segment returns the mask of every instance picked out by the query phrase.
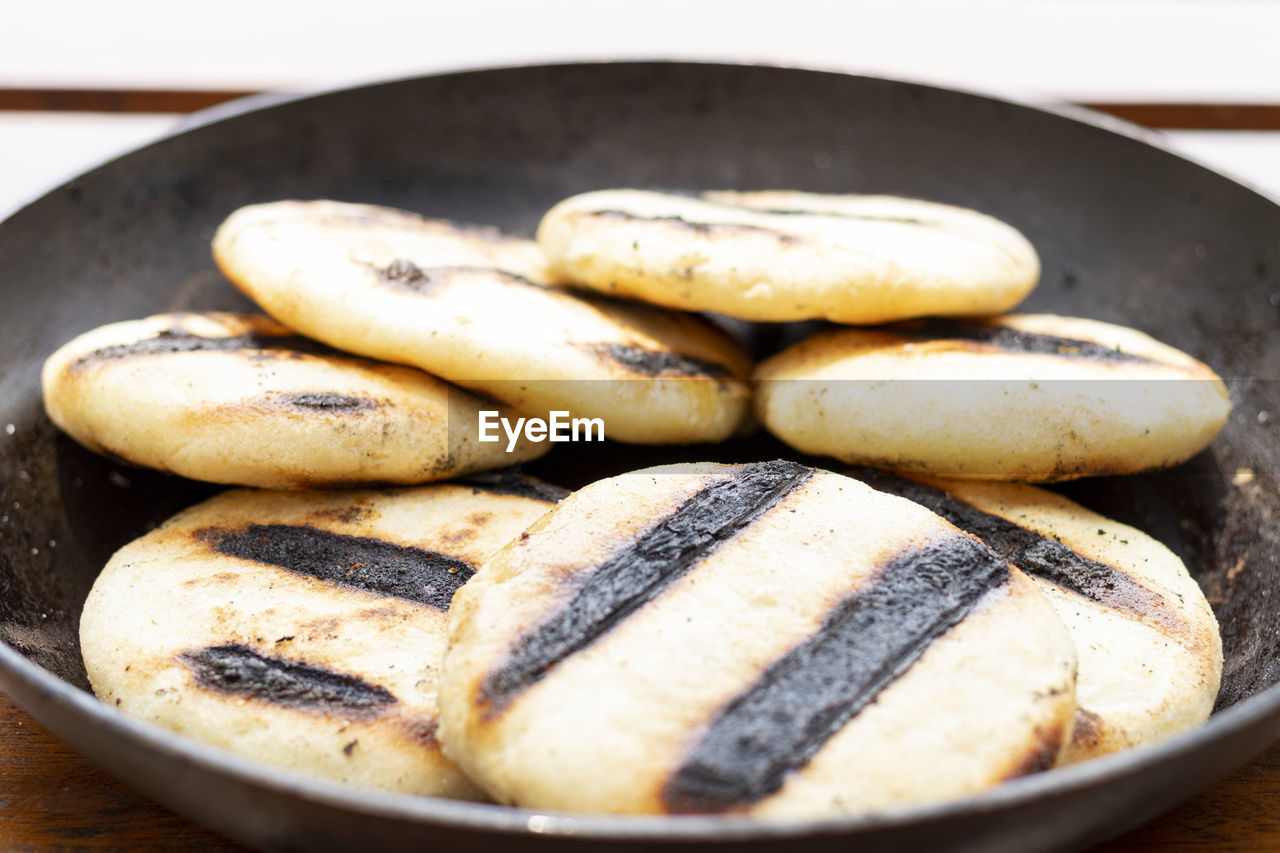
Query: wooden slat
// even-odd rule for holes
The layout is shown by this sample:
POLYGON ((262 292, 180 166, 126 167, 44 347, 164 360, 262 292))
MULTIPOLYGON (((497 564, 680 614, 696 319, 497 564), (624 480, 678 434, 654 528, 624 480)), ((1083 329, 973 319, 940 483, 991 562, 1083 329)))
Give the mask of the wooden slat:
POLYGON ((1105 103, 1086 103, 1082 105, 1144 126, 1163 129, 1280 131, 1280 104, 1138 103, 1105 103))
POLYGON ((209 853, 247 853, 245 849, 151 802, 86 761, 0 694, 0 850, 120 850, 205 851, 209 853))
POLYGON ((80 88, 74 89, 8 88, 0 87, 0 110, 9 111, 132 113, 189 113, 256 93, 242 90, 123 89, 102 89, 80 88))
MULTIPOLYGON (((0 111, 87 112, 125 113, 189 113, 259 92, 240 89, 205 90, 183 89, 47 89, 0 87, 0 111)), ((1080 105, 1149 127, 1188 130, 1280 130, 1280 104, 1126 103, 1093 102, 1080 105)))

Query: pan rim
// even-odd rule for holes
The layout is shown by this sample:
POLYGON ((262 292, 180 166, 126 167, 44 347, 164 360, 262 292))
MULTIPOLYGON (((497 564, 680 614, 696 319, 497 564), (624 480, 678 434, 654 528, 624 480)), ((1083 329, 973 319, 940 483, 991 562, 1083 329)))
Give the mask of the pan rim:
MULTIPOLYGON (((451 800, 352 786, 252 761, 126 715, 27 658, 6 642, 0 642, 0 690, 11 695, 24 689, 34 696, 59 702, 128 743, 255 787, 349 812, 457 829, 597 841, 765 841, 898 828, 1008 809, 1119 780, 1167 762, 1270 719, 1280 732, 1280 682, 1211 715, 1204 725, 1161 741, 1055 770, 1011 780, 975 795, 924 806, 902 807, 873 814, 826 818, 767 819, 723 815, 635 816, 554 812, 451 800)), ((0 212, 0 227, 45 197, 111 164, 205 127, 287 105, 373 88, 423 80, 537 69, 548 71, 596 66, 751 69, 858 78, 962 95, 1055 116, 1138 142, 1214 174, 1278 206, 1279 197, 1184 154, 1163 134, 1106 114, 1068 104, 1030 102, 976 89, 823 68, 746 62, 627 59, 484 66, 378 80, 296 94, 263 93, 217 105, 183 118, 169 131, 127 151, 115 153, 0 212)))
POLYGON ((849 835, 864 831, 900 828, 1019 807, 1039 800, 1116 781, 1174 759, 1249 726, 1280 715, 1280 686, 1273 686, 1214 714, 1205 724, 1162 741, 1008 781, 974 795, 922 806, 901 807, 870 814, 821 818, 755 818, 731 815, 605 815, 552 811, 448 799, 358 787, 257 762, 177 734, 152 723, 130 717, 25 658, 8 644, 0 641, 0 688, 10 693, 9 678, 70 706, 90 724, 106 728, 115 736, 175 760, 255 787, 349 812, 458 829, 605 841, 742 841, 796 838, 820 835, 849 835))

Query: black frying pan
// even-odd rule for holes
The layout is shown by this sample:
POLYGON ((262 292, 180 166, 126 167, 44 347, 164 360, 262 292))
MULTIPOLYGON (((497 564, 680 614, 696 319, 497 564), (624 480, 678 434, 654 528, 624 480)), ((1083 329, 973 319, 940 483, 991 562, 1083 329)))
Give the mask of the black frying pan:
MULTIPOLYGON (((660 841, 681 849, 717 842, 757 848, 784 841, 812 849, 1049 849, 1075 847, 1137 825, 1214 781, 1280 736, 1280 451, 1280 207, 1236 183, 1149 144, 1064 115, 968 94, 883 80, 773 68, 654 63, 521 68, 430 77, 342 91, 248 111, 194 127, 75 179, 0 223, 0 426, 14 425, 0 446, 0 687, 58 735, 156 800, 247 843, 281 849, 376 846, 510 851, 611 844, 616 851, 660 841), (1044 259, 1044 280, 1025 307, 1131 324, 1208 362, 1230 380, 1236 411, 1215 446, 1175 471, 1070 484, 1063 491, 1100 511, 1149 531, 1179 553, 1203 585, 1222 625, 1227 661, 1219 708, 1207 726, 1161 745, 1015 781, 975 799, 866 819, 770 824, 728 818, 630 819, 554 815, 356 790, 262 767, 119 716, 89 695, 75 637, 79 608, 97 571, 115 548, 213 489, 94 457, 57 433, 42 413, 37 379, 40 362, 62 342, 98 324, 169 310, 246 307, 214 269, 207 247, 215 224, 240 204, 272 199, 325 197, 388 204, 530 233, 546 207, 570 193, 608 186, 679 188, 768 188, 897 193, 971 206, 1009 221, 1029 236, 1044 259), (1252 471, 1252 482, 1233 485, 1238 469, 1252 471)), ((567 486, 663 459, 744 458, 787 451, 759 438, 718 448, 558 450, 532 471, 567 486)), ((778 340, 777 330, 755 330, 755 341, 778 340)))

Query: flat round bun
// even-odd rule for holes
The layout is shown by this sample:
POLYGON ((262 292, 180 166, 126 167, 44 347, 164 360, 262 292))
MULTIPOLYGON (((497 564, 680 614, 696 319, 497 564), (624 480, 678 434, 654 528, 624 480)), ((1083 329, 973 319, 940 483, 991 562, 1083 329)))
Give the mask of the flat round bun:
POLYGON ((489 556, 554 504, 512 493, 522 484, 526 494, 546 486, 526 479, 501 492, 493 484, 424 486, 391 491, 315 492, 228 491, 186 511, 116 553, 96 581, 81 616, 81 646, 93 692, 120 711, 260 762, 364 786, 448 797, 479 798, 483 795, 441 753, 437 737, 437 680, 451 595, 489 556))
POLYGON ((927 315, 984 315, 1010 310, 1034 288, 1039 276, 1039 259, 1028 241, 1012 227, 975 211, 915 199, 861 195, 828 195, 783 191, 746 193, 714 192, 699 198, 620 188, 587 193, 562 201, 544 216, 537 235, 555 274, 571 282, 608 293, 688 310, 717 312, 747 320, 772 322, 821 318, 851 324, 878 323, 927 315))
POLYGON ((1208 366, 1135 330, 1096 321, 1050 315, 1003 316, 982 322, 933 320, 873 329, 834 329, 821 332, 762 362, 757 370, 757 412, 769 431, 800 451, 892 470, 970 479, 1054 481, 1087 476, 1131 473, 1178 464, 1206 447, 1225 423, 1231 406, 1225 385, 1208 366))
POLYGON ((1222 647, 1216 620, 1204 595, 1179 558, 1159 542, 1140 531, 1093 512, 1057 494, 1030 485, 922 478, 906 479, 870 470, 854 474, 877 489, 915 501, 976 536, 1032 577, 1073 635, 1079 660, 1076 723, 1064 762, 1076 762, 1169 737, 1205 722, 1213 707, 1221 681, 1222 647))
POLYGON ((448 754, 498 801, 528 808, 617 813, 747 813, 765 816, 834 815, 961 796, 1054 764, 1068 740, 1074 709, 1075 656, 1069 635, 1033 582, 973 538, 911 502, 879 493, 850 478, 781 461, 745 465, 689 464, 652 468, 597 482, 573 494, 490 561, 455 599, 441 689, 442 735, 448 754))
POLYGON ((222 313, 162 315, 104 326, 75 338, 46 360, 42 376, 45 407, 52 421, 85 447, 138 464, 205 481, 273 488, 308 488, 377 483, 421 483, 509 465, 541 456, 551 445, 520 439, 507 453, 507 442, 478 442, 479 411, 502 408, 415 369, 381 363, 329 350, 262 316, 222 313))
POLYGON ((532 242, 487 229, 422 218, 389 208, 324 201, 284 201, 238 209, 218 228, 213 245, 215 259, 227 276, 271 316, 306 334, 344 350, 417 367, 541 418, 553 411, 568 411, 573 417, 602 418, 606 437, 621 441, 653 444, 718 441, 735 432, 749 411, 748 360, 732 340, 703 319, 642 305, 579 295, 548 285, 549 277, 538 247, 532 242))

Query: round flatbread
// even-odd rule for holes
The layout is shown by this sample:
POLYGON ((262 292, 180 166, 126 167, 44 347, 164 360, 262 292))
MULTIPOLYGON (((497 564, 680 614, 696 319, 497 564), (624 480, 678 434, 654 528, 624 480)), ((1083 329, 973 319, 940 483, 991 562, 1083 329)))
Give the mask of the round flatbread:
POLYGON ((520 438, 514 443, 478 441, 479 412, 490 409, 510 418, 514 413, 414 369, 376 362, 330 350, 262 316, 223 313, 163 315, 105 326, 81 335, 58 350, 45 363, 42 377, 46 410, 53 422, 84 446, 137 464, 213 482, 276 488, 302 488, 375 483, 421 483, 540 457, 551 445, 520 438))
POLYGON ((764 361, 757 370, 757 410, 762 421, 779 438, 801 451, 892 470, 975 479, 1054 481, 1094 475, 1129 473, 1178 464, 1206 447, 1225 423, 1231 404, 1224 383, 1204 364, 1135 330, 1085 319, 1030 314, 1006 316, 983 322, 934 320, 883 328, 832 330, 820 333, 764 361))
POLYGON ((441 687, 441 731, 447 753, 499 802, 540 809, 629 813, 745 813, 774 816, 850 813, 957 797, 1054 764, 1069 737, 1074 708, 1075 655, 1067 632, 1032 582, 985 546, 913 503, 882 494, 846 477, 782 461, 745 465, 689 464, 652 468, 597 482, 573 494, 490 561, 455 599, 441 687))
POLYGON ((748 360, 731 340, 702 319, 637 304, 580 296, 548 285, 546 267, 535 243, 485 229, 423 219, 405 212, 364 205, 289 201, 241 208, 220 226, 213 242, 216 261, 230 279, 274 317, 296 329, 342 349, 419 368, 502 401, 530 415, 544 418, 553 410, 603 420, 606 437, 621 441, 655 444, 721 440, 736 430, 749 410, 748 360))
POLYGON ((752 321, 823 319, 852 324, 877 323, 927 315, 987 315, 1012 309, 1033 289, 1039 277, 1039 260, 1032 246, 1012 227, 975 211, 925 201, 884 196, 811 194, 798 192, 708 193, 699 198, 634 190, 606 190, 577 195, 551 208, 539 227, 538 238, 556 274, 569 281, 613 294, 694 311, 713 311, 752 321))
POLYGON ((915 501, 977 537, 1031 576, 1073 635, 1079 660, 1076 721, 1064 762, 1075 762, 1162 739, 1202 724, 1212 710, 1220 685, 1223 653, 1217 623, 1205 597, 1180 560, 1162 544, 1138 530, 1106 518, 1056 494, 1029 485, 920 478, 907 479, 871 470, 858 470, 853 475, 882 491, 915 501))
MULTIPOLYGON (((397 490, 333 493, 231 490, 188 510, 117 552, 96 581, 81 616, 81 643, 87 673, 96 695, 121 711, 257 761, 364 786, 448 797, 479 798, 483 796, 441 753, 437 737, 437 681, 450 598, 484 560, 554 504, 483 484, 443 484, 397 490)), ((532 484, 546 490, 545 484, 510 478, 511 487, 532 484)))

